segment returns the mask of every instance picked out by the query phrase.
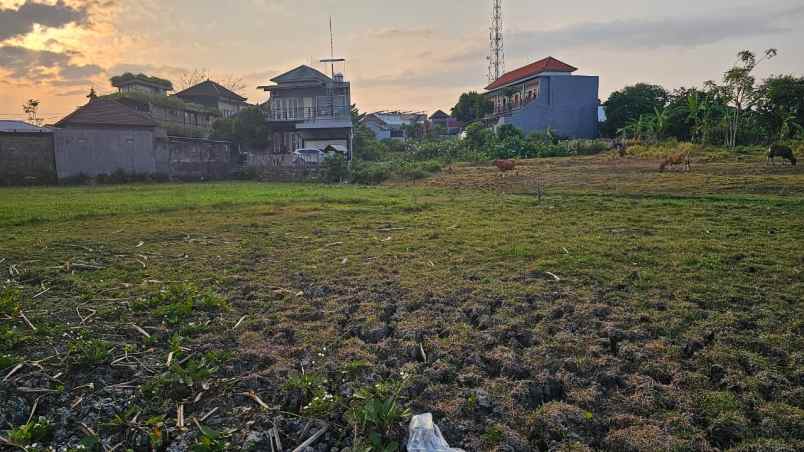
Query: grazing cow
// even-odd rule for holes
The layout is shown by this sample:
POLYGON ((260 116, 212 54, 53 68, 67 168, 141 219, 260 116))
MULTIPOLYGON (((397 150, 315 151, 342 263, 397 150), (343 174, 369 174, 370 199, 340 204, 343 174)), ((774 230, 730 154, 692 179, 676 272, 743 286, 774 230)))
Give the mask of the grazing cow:
POLYGON ((660 172, 663 172, 670 167, 684 165, 684 169, 688 171, 691 169, 691 163, 689 157, 689 153, 678 153, 668 157, 668 158, 664 160, 659 169, 660 172))
POLYGON ((788 160, 792 166, 796 166, 797 161, 791 148, 786 146, 780 145, 770 145, 768 153, 768 162, 771 164, 775 164, 775 158, 778 157, 788 160))
POLYGON ((511 171, 513 171, 516 167, 516 163, 512 160, 496 160, 495 162, 495 166, 501 171, 499 172, 505 173, 511 171))

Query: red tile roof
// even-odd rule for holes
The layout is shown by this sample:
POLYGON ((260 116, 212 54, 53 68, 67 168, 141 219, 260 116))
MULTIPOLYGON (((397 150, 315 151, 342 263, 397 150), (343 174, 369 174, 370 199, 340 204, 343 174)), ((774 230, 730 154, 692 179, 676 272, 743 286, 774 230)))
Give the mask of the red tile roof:
POLYGON ((546 72, 567 72, 569 73, 577 71, 577 69, 552 57, 548 57, 523 67, 509 72, 503 75, 493 83, 486 87, 486 91, 491 91, 510 84, 519 80, 534 76, 546 72))

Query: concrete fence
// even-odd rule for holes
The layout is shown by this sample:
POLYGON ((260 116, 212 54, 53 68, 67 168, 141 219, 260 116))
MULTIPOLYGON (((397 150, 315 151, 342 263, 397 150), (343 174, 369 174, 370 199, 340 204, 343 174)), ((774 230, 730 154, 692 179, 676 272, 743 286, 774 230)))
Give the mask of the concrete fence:
POLYGON ((0 185, 46 184, 56 182, 57 177, 53 149, 53 133, 0 133, 0 185))

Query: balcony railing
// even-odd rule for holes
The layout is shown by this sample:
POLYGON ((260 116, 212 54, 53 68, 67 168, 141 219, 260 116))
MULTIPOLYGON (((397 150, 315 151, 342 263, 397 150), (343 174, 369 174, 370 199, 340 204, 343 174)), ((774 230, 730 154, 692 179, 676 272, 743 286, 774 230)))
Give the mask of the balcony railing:
POLYGON ((309 122, 314 122, 322 120, 342 120, 351 119, 351 110, 346 107, 334 107, 333 106, 316 108, 306 107, 290 109, 272 109, 268 115, 270 120, 275 121, 291 121, 296 122, 300 121, 309 122))

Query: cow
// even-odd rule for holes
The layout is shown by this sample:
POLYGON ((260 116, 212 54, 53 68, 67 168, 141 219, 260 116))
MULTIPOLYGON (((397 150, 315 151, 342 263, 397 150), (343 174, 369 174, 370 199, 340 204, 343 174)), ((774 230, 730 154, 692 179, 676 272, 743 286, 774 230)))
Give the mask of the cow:
POLYGON ((797 166, 797 161, 791 148, 786 146, 780 145, 770 145, 768 152, 768 162, 771 164, 775 164, 775 158, 778 157, 788 160, 792 166, 797 166))
POLYGON ((689 156, 689 153, 683 152, 681 153, 673 154, 664 160, 659 169, 660 172, 664 172, 668 168, 674 166, 684 165, 684 169, 688 171, 691 169, 691 164, 689 156))
POLYGON ((500 172, 504 173, 515 170, 516 166, 516 163, 512 160, 497 160, 495 161, 495 165, 500 171, 500 172))

